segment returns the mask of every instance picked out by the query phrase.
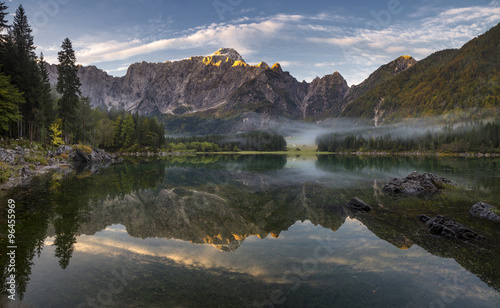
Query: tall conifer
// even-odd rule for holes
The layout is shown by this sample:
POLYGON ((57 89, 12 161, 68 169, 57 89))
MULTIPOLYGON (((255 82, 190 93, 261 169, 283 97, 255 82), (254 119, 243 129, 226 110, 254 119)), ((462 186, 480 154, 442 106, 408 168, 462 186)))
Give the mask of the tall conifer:
POLYGON ((70 40, 67 37, 63 42, 61 47, 62 49, 58 54, 58 58, 59 62, 58 71, 59 74, 56 89, 63 96, 60 100, 60 108, 59 112, 63 122, 63 127, 65 139, 65 142, 68 143, 69 134, 73 128, 74 129, 73 125, 77 119, 76 112, 78 109, 79 98, 81 95, 80 86, 81 88, 81 83, 77 75, 78 67, 76 64, 76 57, 70 40))

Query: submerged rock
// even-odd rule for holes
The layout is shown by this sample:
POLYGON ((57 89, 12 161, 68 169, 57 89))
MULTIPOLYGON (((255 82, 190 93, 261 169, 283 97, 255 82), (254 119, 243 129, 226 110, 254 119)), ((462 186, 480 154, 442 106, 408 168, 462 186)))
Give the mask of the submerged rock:
POLYGON ((395 178, 390 181, 384 186, 383 190, 388 193, 399 194, 414 196, 424 196, 429 195, 435 193, 439 191, 447 184, 453 184, 450 180, 443 177, 439 177, 433 174, 429 173, 425 173, 421 174, 415 171, 409 175, 405 178, 395 178))
POLYGON ((454 221, 452 218, 441 215, 437 215, 436 217, 432 218, 426 215, 419 215, 418 218, 420 221, 425 222, 427 227, 429 228, 429 232, 434 235, 453 239, 468 240, 484 240, 484 237, 479 235, 475 232, 469 228, 459 223, 454 221))
POLYGON ((363 211, 367 212, 371 210, 371 207, 362 200, 356 197, 346 203, 345 206, 350 209, 358 211, 363 211))
POLYGON ((500 223, 500 216, 494 212, 492 211, 497 209, 497 208, 493 206, 483 202, 479 202, 475 204, 474 204, 470 210, 470 214, 475 217, 483 219, 490 220, 495 222, 500 223))

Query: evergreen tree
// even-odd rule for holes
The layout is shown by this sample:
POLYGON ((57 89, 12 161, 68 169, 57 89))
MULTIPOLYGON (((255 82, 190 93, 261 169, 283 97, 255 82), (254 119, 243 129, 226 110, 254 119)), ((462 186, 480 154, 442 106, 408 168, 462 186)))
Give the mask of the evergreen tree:
POLYGON ((33 137, 35 117, 34 111, 38 106, 38 90, 41 82, 39 70, 36 62, 37 58, 35 52, 36 47, 34 44, 34 39, 32 35, 32 30, 29 24, 24 8, 21 4, 16 11, 13 23, 6 42, 3 46, 2 63, 4 71, 11 76, 12 84, 22 92, 26 103, 19 107, 23 117, 23 122, 18 121, 17 133, 18 137, 25 137, 28 133, 31 140, 33 137))
POLYGON ((80 101, 79 108, 79 121, 81 124, 81 129, 79 132, 78 138, 82 141, 83 145, 89 138, 87 134, 87 137, 86 134, 93 121, 92 116, 92 109, 90 103, 90 98, 86 97, 82 97, 80 101))
POLYGON ((22 95, 15 86, 10 83, 8 77, 0 73, 0 133, 4 133, 8 131, 10 127, 10 124, 14 123, 20 120, 21 116, 19 112, 19 105, 22 105, 24 103, 24 99, 22 95))
POLYGON ((58 54, 58 58, 59 62, 58 71, 59 74, 56 88, 58 92, 62 94, 62 98, 60 100, 60 111, 59 109, 60 116, 63 120, 63 127, 66 143, 69 143, 68 136, 73 128, 71 124, 76 122, 76 112, 81 94, 80 88, 81 83, 77 75, 78 68, 75 63, 76 61, 76 57, 70 40, 67 37, 63 42, 61 47, 62 49, 58 54))
POLYGON ((122 146, 121 132, 122 130, 122 119, 121 115, 118 115, 118 116, 113 123, 113 128, 114 144, 118 147, 122 146))
MULTIPOLYGON (((41 131, 47 131, 50 125, 54 120, 54 101, 51 94, 51 87, 47 70, 46 66, 47 64, 44 59, 43 52, 40 55, 39 67, 40 75, 41 83, 40 81, 39 100, 40 108, 36 113, 36 117, 41 127, 41 131)), ((44 139, 44 134, 42 134, 42 139, 44 139)))
POLYGON ((8 8, 5 4, 5 2, 0 2, 0 44, 4 44, 5 43, 7 39, 7 35, 2 33, 5 31, 3 30, 7 30, 11 27, 7 24, 7 20, 5 18, 8 14, 8 12, 6 11, 8 8))
POLYGON ((121 138, 123 147, 130 147, 134 142, 134 132, 135 134, 134 122, 131 114, 127 114, 127 115, 123 121, 122 125, 121 134, 121 138))
POLYGON ((96 139, 98 146, 107 147, 109 147, 113 145, 113 123, 107 116, 103 118, 102 118, 97 122, 96 129, 96 139))

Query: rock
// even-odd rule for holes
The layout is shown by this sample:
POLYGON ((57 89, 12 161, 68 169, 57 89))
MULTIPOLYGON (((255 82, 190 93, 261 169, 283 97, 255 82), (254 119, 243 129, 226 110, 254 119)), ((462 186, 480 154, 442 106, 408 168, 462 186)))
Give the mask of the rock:
POLYGON ((65 154, 69 155, 71 153, 72 149, 72 148, 66 145, 62 145, 52 154, 55 156, 60 156, 61 154, 65 154))
POLYGON ((55 155, 54 154, 52 151, 48 150, 46 156, 46 157, 51 158, 55 155))
POLYGON ((492 211, 493 210, 497 208, 493 206, 483 202, 479 202, 475 204, 474 204, 470 210, 470 214, 475 217, 483 219, 490 220, 495 222, 500 223, 500 216, 492 211))
POLYGON ((359 198, 356 197, 347 202, 345 206, 350 209, 358 211, 363 211, 367 212, 371 210, 371 207, 359 198))
POLYGON ((14 149, 17 155, 25 155, 25 151, 22 147, 18 146, 14 149))
POLYGON ((0 161, 2 161, 8 163, 14 163, 15 159, 15 155, 13 150, 8 150, 1 148, 0 149, 0 161))
POLYGON ((72 151, 70 155, 70 159, 78 163, 88 163, 92 162, 92 153, 87 153, 84 151, 78 148, 76 150, 72 151))
POLYGON ((384 186, 383 190, 388 193, 409 195, 414 196, 423 196, 432 194, 437 192, 445 186, 445 184, 452 184, 451 181, 443 177, 439 177, 433 174, 429 173, 425 173, 421 174, 415 171, 409 175, 405 178, 395 178, 390 181, 384 186))
POLYGON ((472 230, 448 217, 441 215, 437 215, 436 217, 432 218, 426 215, 419 215, 418 218, 421 221, 425 223, 428 228, 430 233, 437 236, 444 237, 452 239, 458 239, 467 241, 470 240, 484 240, 484 237, 479 235, 472 230))

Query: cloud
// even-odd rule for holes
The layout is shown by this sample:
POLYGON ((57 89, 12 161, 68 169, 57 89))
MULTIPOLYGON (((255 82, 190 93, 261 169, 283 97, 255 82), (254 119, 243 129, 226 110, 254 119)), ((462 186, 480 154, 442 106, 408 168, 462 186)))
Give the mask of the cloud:
POLYGON ((207 26, 194 28, 187 31, 188 33, 178 37, 156 40, 148 42, 140 39, 135 39, 123 42, 112 40, 88 44, 86 38, 78 40, 75 46, 80 47, 77 51, 77 55, 79 62, 85 65, 95 63, 127 59, 131 57, 156 51, 173 49, 177 50, 191 48, 211 46, 218 48, 221 46, 230 46, 242 53, 252 53, 252 42, 257 42, 268 39, 273 39, 286 25, 289 22, 297 21, 303 18, 299 15, 286 15, 280 14, 268 19, 256 22, 237 24, 212 24, 207 26))
POLYGON ((120 67, 114 69, 110 69, 105 71, 106 73, 110 74, 114 72, 122 72, 128 70, 128 69, 130 65, 131 64, 128 64, 124 65, 120 67))
MULTIPOLYGON (((367 28, 347 29, 342 32, 333 33, 330 37, 324 37, 314 36, 307 39, 310 43, 333 45, 341 49, 345 59, 356 64, 366 64, 376 59, 383 61, 388 60, 386 56, 405 53, 420 57, 424 57, 437 50, 453 47, 458 48, 475 36, 487 30, 494 23, 500 21, 500 7, 496 7, 497 3, 493 2, 487 6, 475 6, 463 8, 456 8, 444 10, 436 15, 415 21, 390 25, 380 30, 375 30, 367 28)), ((429 12, 424 7, 420 12, 429 12)), ((323 31, 319 27, 316 31, 323 31)))
MULTIPOLYGON (((438 50, 459 47, 475 36, 485 31, 500 20, 500 11, 499 2, 495 1, 487 5, 446 9, 422 5, 416 13, 405 11, 408 17, 402 23, 394 19, 392 23, 379 30, 364 26, 371 20, 362 19, 351 12, 322 12, 318 14, 279 14, 268 16, 241 15, 230 21, 194 26, 188 29, 174 29, 175 21, 173 16, 165 18, 160 15, 152 18, 143 24, 132 23, 121 28, 114 28, 98 33, 86 34, 73 42, 79 64, 104 66, 111 71, 119 71, 115 67, 121 66, 122 61, 151 60, 161 61, 168 60, 157 57, 160 51, 167 51, 172 58, 179 58, 206 53, 211 49, 216 50, 222 46, 236 48, 245 59, 254 61, 279 62, 297 78, 310 80, 312 76, 329 73, 332 67, 339 70, 350 82, 359 83, 367 77, 363 74, 367 69, 371 71, 403 54, 408 54, 420 60, 438 50)), ((50 61, 58 58, 47 49, 46 58, 50 61)), ((238 14, 254 12, 243 9, 238 14)))

